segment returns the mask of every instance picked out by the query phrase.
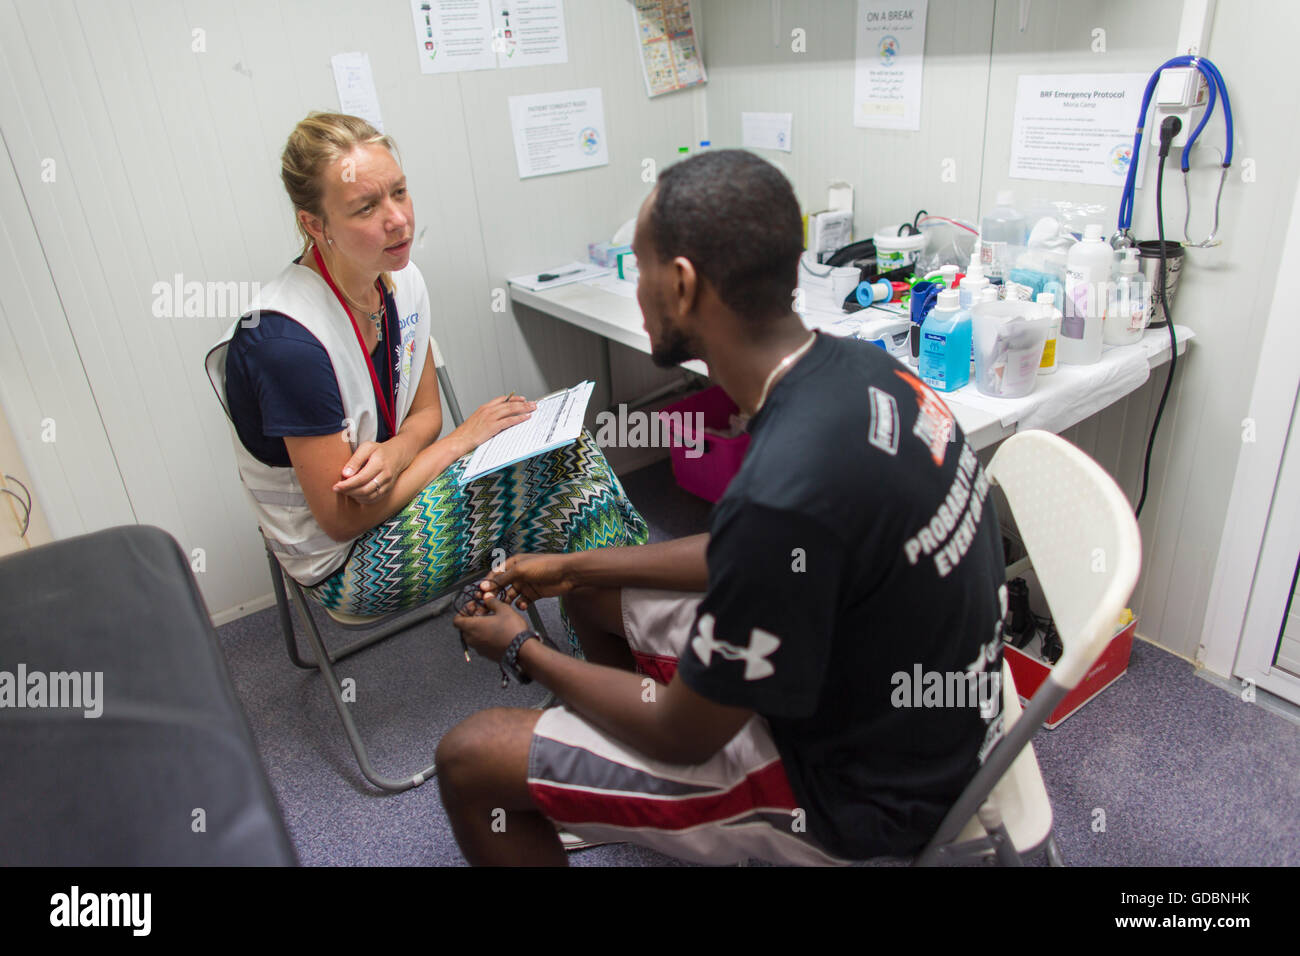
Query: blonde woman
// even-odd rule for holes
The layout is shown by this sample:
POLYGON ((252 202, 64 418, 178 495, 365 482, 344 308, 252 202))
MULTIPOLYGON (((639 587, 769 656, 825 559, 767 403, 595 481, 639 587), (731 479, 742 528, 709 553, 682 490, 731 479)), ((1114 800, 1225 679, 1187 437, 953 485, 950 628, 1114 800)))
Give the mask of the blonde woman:
POLYGON ((239 472, 270 545, 285 570, 327 608, 365 616, 415 606, 458 579, 490 564, 493 550, 551 552, 645 543, 648 529, 594 442, 585 431, 578 442, 461 486, 462 458, 498 432, 528 418, 535 404, 516 396, 491 399, 441 438, 443 419, 430 340, 430 301, 425 282, 409 255, 415 224, 412 200, 392 141, 359 117, 313 112, 295 127, 283 152, 281 173, 304 242, 302 254, 262 289, 251 310, 231 327, 207 357, 208 372, 231 421, 239 472))

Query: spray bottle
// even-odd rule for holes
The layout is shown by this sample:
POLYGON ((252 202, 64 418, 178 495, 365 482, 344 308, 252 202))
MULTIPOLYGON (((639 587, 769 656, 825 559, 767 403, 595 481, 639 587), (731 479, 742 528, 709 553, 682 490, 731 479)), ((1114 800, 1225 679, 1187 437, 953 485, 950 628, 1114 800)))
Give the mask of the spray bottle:
POLYGON ((984 289, 989 287, 989 282, 980 263, 977 255, 972 255, 967 271, 958 288, 960 295, 960 303, 963 308, 972 308, 977 302, 979 293, 984 289))

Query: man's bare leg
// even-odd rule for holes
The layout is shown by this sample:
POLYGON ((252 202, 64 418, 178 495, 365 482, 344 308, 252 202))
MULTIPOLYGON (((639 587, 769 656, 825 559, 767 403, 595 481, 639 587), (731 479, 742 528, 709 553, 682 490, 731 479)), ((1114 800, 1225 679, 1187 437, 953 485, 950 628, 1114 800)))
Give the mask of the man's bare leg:
MULTIPOLYGON (((527 789, 528 756, 539 711, 497 708, 478 712, 444 735, 436 754, 440 794, 458 844, 471 865, 567 865, 567 858, 553 823, 537 810, 527 789)), ((567 613, 589 662, 634 671, 635 660, 626 642, 620 588, 582 588, 564 598, 567 613)))
POLYGON ((622 593, 620 588, 582 588, 572 592, 563 599, 566 612, 582 646, 586 661, 630 671, 635 671, 635 660, 628 646, 622 616, 622 593))
POLYGON ((448 732, 438 746, 436 757, 441 798, 460 848, 471 865, 567 866, 567 858, 553 823, 538 811, 529 794, 527 783, 529 753, 535 724, 542 713, 532 709, 494 708, 476 713, 448 732))

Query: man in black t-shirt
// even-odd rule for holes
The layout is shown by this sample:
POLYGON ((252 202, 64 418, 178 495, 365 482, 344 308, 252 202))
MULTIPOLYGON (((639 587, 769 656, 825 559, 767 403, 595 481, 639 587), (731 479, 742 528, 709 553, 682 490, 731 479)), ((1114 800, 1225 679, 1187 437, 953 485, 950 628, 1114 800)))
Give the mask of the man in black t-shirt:
POLYGON ((719 150, 667 169, 642 208, 633 245, 641 268, 638 296, 657 363, 671 365, 697 356, 749 417, 751 443, 742 468, 712 512, 709 534, 659 544, 565 555, 517 555, 490 578, 483 608, 455 620, 475 650, 552 689, 566 706, 543 712, 501 709, 480 712, 447 734, 439 748, 440 788, 457 838, 469 862, 560 862, 556 824, 584 839, 635 841, 684 858, 720 863, 752 856, 785 863, 832 863, 919 850, 1002 733, 1000 628, 1006 605, 998 527, 987 479, 946 406, 908 370, 873 345, 810 333, 790 307, 802 242, 798 203, 776 168, 746 152, 719 150), (526 622, 507 604, 561 594, 588 658, 578 662, 526 637, 526 622))

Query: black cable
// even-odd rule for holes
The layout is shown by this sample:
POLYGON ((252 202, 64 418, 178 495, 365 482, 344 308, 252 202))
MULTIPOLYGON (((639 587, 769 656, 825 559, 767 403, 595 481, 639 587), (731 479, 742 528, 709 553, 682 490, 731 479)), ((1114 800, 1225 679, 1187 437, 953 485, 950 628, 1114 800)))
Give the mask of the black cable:
POLYGON ((1168 286, 1168 269, 1163 217, 1163 171, 1171 140, 1181 127, 1181 122, 1175 117, 1169 117, 1162 123, 1162 140, 1157 175, 1157 189, 1156 206, 1161 268, 1157 297, 1167 322, 1171 345, 1169 370, 1149 436, 1145 454, 1140 497, 1135 510, 1135 518, 1140 518, 1147 495, 1151 461, 1155 439, 1169 395, 1176 368, 1177 356, 1177 346, 1170 301, 1167 294, 1168 286))

